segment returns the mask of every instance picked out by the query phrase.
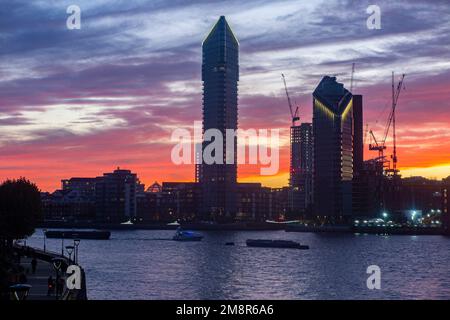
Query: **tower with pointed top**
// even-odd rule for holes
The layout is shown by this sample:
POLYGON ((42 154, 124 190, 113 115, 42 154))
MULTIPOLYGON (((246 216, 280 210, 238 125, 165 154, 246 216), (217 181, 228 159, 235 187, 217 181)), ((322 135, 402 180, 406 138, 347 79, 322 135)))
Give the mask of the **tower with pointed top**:
MULTIPOLYGON (((237 211, 236 194, 237 172, 237 142, 235 137, 233 142, 234 148, 234 163, 226 163, 226 129, 238 129, 238 90, 239 70, 238 59, 239 43, 224 16, 221 16, 205 39, 202 44, 203 115, 203 132, 209 129, 217 129, 222 133, 223 139, 222 145, 223 149, 223 164, 219 163, 210 164, 202 163, 198 168, 197 177, 202 187, 202 199, 201 210, 202 218, 209 220, 223 220, 233 218, 237 211)), ((211 141, 202 141, 202 151, 208 145, 211 141)))

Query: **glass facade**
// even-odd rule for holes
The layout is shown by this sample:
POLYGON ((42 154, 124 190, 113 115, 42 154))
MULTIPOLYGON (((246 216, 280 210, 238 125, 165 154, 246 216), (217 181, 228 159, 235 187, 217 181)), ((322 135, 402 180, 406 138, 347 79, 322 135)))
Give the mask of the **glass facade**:
POLYGON ((291 126, 291 148, 290 179, 289 181, 291 189, 290 205, 292 213, 292 218, 297 218, 301 215, 307 213, 309 207, 312 203, 312 183, 313 161, 313 148, 312 123, 302 123, 300 126, 291 126))
MULTIPOLYGON (((230 157, 234 159, 234 163, 226 163, 226 129, 237 129, 238 123, 238 87, 239 73, 238 56, 239 44, 225 18, 221 16, 202 44, 203 53, 202 70, 203 92, 203 131, 210 129, 216 129, 222 132, 223 140, 222 150, 223 158, 223 164, 202 164, 199 168, 198 179, 202 186, 202 203, 201 210, 204 219, 218 219, 235 216, 237 203, 236 192, 237 170, 237 138, 233 140, 234 152, 230 157)), ((210 142, 203 141, 203 151, 210 142)))
POLYGON ((352 190, 353 168, 353 102, 352 95, 342 84, 337 82, 335 77, 325 76, 313 93, 313 125, 314 147, 314 198, 315 214, 333 222, 345 221, 352 213, 352 190))

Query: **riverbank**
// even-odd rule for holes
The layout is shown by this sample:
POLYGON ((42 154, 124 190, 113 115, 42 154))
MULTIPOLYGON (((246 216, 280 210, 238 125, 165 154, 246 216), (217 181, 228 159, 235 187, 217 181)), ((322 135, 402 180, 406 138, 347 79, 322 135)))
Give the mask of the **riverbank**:
MULTIPOLYGON (((52 221, 42 222, 38 225, 39 228, 66 229, 82 229, 115 230, 176 230, 180 225, 169 224, 165 223, 147 223, 125 224, 110 224, 91 222, 74 222, 52 221)), ((226 223, 217 224, 213 223, 196 222, 182 223, 181 228, 202 231, 244 231, 283 230, 286 225, 263 222, 248 222, 226 223)))
MULTIPOLYGON (((409 235, 449 235, 449 230, 439 227, 413 226, 409 227, 405 226, 364 226, 342 225, 326 225, 318 226, 298 224, 266 223, 268 222, 246 222, 224 223, 220 224, 201 222, 192 222, 190 223, 182 223, 181 227, 185 229, 201 231, 261 231, 284 230, 288 232, 330 233, 353 233, 376 234, 409 235)), ((109 224, 90 222, 92 223, 82 222, 43 222, 39 224, 39 228, 68 229, 87 229, 110 230, 176 230, 181 225, 158 223, 146 224, 142 223, 132 224, 109 224)))
POLYGON ((33 247, 15 244, 13 247, 13 251, 19 259, 18 263, 22 267, 25 277, 20 281, 26 280, 24 284, 29 285, 30 287, 26 300, 87 300, 87 293, 86 278, 84 270, 80 265, 81 277, 81 289, 69 289, 66 285, 66 273, 67 267, 75 263, 66 257, 56 253, 39 249, 33 247), (49 277, 52 277, 54 284, 49 291, 49 277), (34 271, 32 263, 33 259, 36 261, 34 271), (59 272, 54 268, 55 263, 59 268, 59 272), (55 259, 58 259, 56 264, 55 259))
POLYGON ((412 226, 411 227, 403 226, 399 227, 395 226, 316 226, 294 225, 288 225, 285 230, 287 232, 302 232, 325 233, 342 233, 365 234, 394 235, 446 235, 446 231, 442 228, 438 227, 434 227, 412 226))

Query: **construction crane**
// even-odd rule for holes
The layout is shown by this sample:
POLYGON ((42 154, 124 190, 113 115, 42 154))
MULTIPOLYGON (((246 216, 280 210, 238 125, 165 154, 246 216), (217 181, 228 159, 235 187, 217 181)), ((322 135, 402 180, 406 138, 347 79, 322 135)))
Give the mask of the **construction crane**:
POLYGON ((350 91, 353 95, 353 85, 354 79, 355 67, 355 63, 352 63, 351 79, 350 84, 350 91))
POLYGON ((363 145, 366 145, 368 130, 369 132, 369 125, 370 124, 366 123, 364 133, 363 141, 363 145))
POLYGON ((396 149, 396 135, 395 124, 396 126, 395 113, 397 104, 401 89, 404 88, 404 79, 406 75, 402 74, 401 78, 396 87, 395 88, 394 72, 392 72, 392 105, 391 110, 386 123, 383 139, 378 142, 372 130, 370 130, 371 139, 371 143, 369 145, 369 150, 373 150, 378 151, 378 160, 385 162, 384 150, 386 149, 386 142, 389 131, 392 124, 393 130, 393 153, 391 157, 393 161, 393 168, 386 170, 396 175, 397 173, 397 163, 398 161, 396 149))
POLYGON ((402 74, 400 80, 395 88, 394 72, 392 72, 392 107, 390 115, 388 119, 388 124, 386 128, 384 140, 385 141, 387 137, 391 123, 392 123, 393 133, 393 153, 391 157, 393 161, 393 167, 392 171, 395 176, 397 172, 397 162, 398 162, 396 146, 396 123, 395 114, 396 108, 398 101, 399 96, 402 88, 404 88, 404 82, 405 74, 402 74))
POLYGON ((369 150, 373 150, 378 151, 378 158, 380 159, 384 159, 384 151, 386 148, 385 144, 385 140, 379 143, 378 142, 372 130, 369 131, 371 138, 371 143, 369 145, 369 150), (373 140, 374 143, 372 143, 373 140))
POLYGON ((300 119, 298 115, 299 107, 297 106, 294 113, 293 109, 287 86, 284 74, 283 73, 281 74, 284 85, 285 90, 288 102, 288 104, 290 112, 292 124, 292 126, 294 126, 296 125, 296 121, 299 121, 300 119))

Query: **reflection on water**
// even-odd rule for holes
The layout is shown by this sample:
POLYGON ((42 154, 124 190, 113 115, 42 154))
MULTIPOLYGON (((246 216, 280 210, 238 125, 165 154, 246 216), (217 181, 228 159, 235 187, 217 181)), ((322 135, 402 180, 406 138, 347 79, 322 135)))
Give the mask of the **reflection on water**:
MULTIPOLYGON (((164 240, 172 237, 173 231, 138 230, 134 231, 113 231, 109 241, 82 240, 79 249, 79 262, 86 269, 89 299, 421 299, 450 299, 450 238, 438 236, 387 236, 365 235, 337 235, 302 233, 287 233, 283 231, 245 232, 203 232, 205 238, 200 242, 179 242, 164 240), (310 250, 263 248, 247 248, 244 241, 249 238, 286 239, 297 241, 310 246, 310 250), (366 268, 371 264, 379 265, 382 273, 381 290, 369 290, 366 286, 366 268), (235 242, 236 246, 225 246, 225 242, 235 242)), ((31 245, 43 247, 43 230, 38 230, 27 242, 31 245)), ((61 252, 61 240, 47 238, 47 249, 61 252)))

